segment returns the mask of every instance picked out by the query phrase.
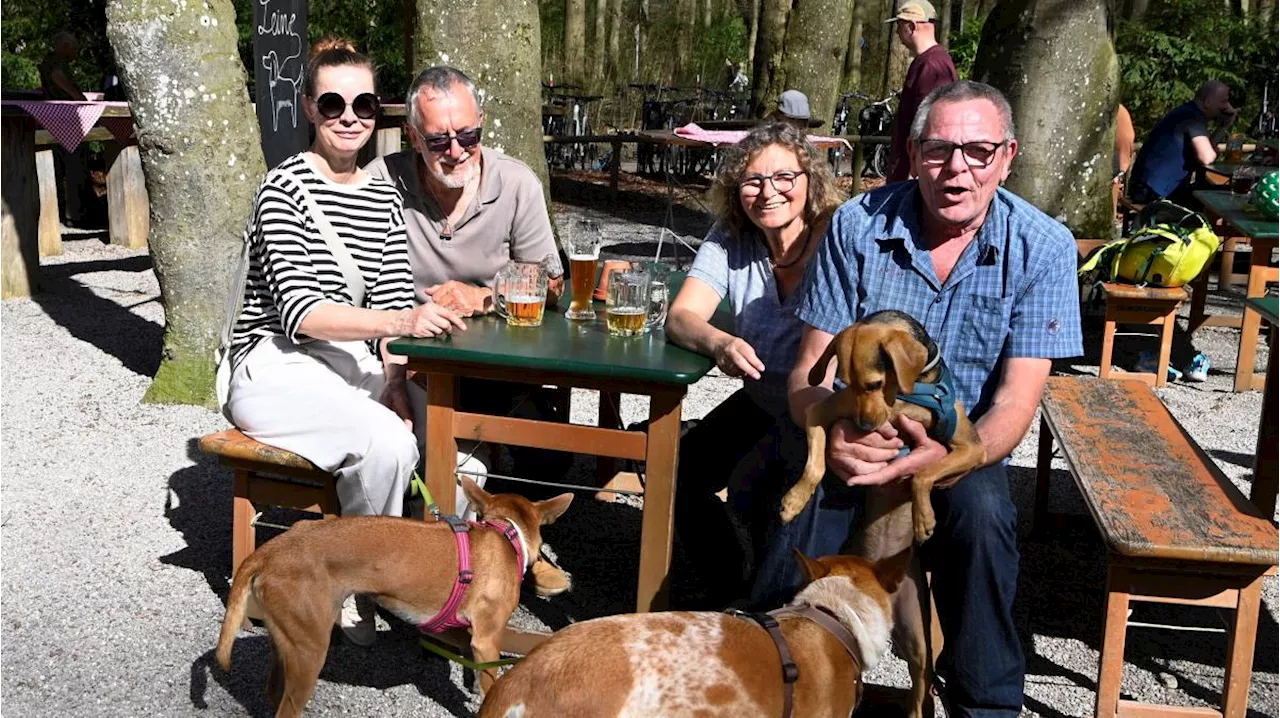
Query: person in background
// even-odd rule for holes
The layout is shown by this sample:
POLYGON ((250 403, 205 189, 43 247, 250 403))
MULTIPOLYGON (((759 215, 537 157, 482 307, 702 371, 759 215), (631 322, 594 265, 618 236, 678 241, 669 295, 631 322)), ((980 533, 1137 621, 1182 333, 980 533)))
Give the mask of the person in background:
POLYGON ((1115 147, 1113 155, 1113 215, 1118 209, 1118 201, 1124 185, 1124 178, 1132 165, 1135 140, 1135 131, 1129 111, 1123 104, 1118 104, 1115 129, 1115 147))
POLYGON ((754 128, 744 139, 727 149, 711 190, 718 219, 700 247, 687 277, 671 307, 665 330, 671 342, 714 358, 723 374, 743 379, 744 385, 688 431, 681 440, 675 515, 677 533, 705 590, 700 595, 672 597, 679 608, 720 609, 741 595, 744 566, 750 564, 749 548, 735 542, 735 529, 717 492, 730 487, 739 526, 753 524, 749 486, 729 486, 736 468, 753 452, 769 428, 787 415, 787 378, 796 357, 802 325, 795 315, 801 278, 834 210, 843 198, 823 155, 807 142, 802 132, 789 123, 774 122, 754 128), (727 331, 711 324, 711 318, 726 297, 730 303, 733 324, 727 331))
MULTIPOLYGON (((316 131, 310 149, 288 159, 265 175, 245 230, 250 256, 242 309, 234 325, 231 342, 232 376, 225 410, 229 419, 250 438, 297 454, 335 476, 342 515, 400 515, 404 495, 419 460, 419 445, 410 428, 404 366, 382 361, 384 339, 395 337, 430 337, 466 328, 456 313, 441 303, 415 304, 402 205, 395 187, 359 168, 356 154, 372 136, 379 108, 372 62, 345 41, 327 37, 312 48, 305 78, 304 112, 316 131), (350 258, 351 267, 331 249, 321 228, 326 218, 350 258)), ((339 626, 352 642, 367 646, 375 640, 374 602, 366 596, 347 597, 339 616, 339 626)))
MULTIPOLYGON (((84 101, 86 97, 75 81, 70 66, 78 55, 79 43, 75 35, 62 30, 52 37, 52 49, 44 58, 38 68, 45 99, 63 101, 84 101)), ((60 145, 54 144, 55 173, 59 186, 58 198, 60 207, 60 217, 66 226, 78 226, 85 221, 83 192, 88 188, 89 176, 85 169, 85 148, 83 144, 74 151, 68 151, 60 145)))
POLYGON ((911 164, 907 146, 909 133, 918 108, 926 96, 936 88, 958 80, 958 76, 953 61, 945 47, 939 44, 936 35, 937 12, 927 0, 908 0, 900 5, 896 15, 885 22, 894 23, 897 37, 914 58, 908 70, 899 99, 899 105, 895 120, 890 148, 891 169, 887 177, 889 183, 905 181, 910 177, 911 164))
POLYGON ((769 115, 766 120, 776 122, 784 122, 792 125, 800 130, 803 136, 810 125, 811 115, 809 101, 805 94, 797 90, 787 90, 780 94, 778 98, 776 110, 769 115))
POLYGON ((1197 188, 1197 174, 1217 159, 1215 144, 1210 135, 1209 122, 1216 121, 1222 133, 1234 121, 1237 111, 1231 104, 1229 86, 1212 79, 1201 86, 1192 100, 1177 107, 1164 116, 1153 129, 1141 148, 1133 165, 1126 191, 1127 195, 1133 202, 1144 204, 1164 197, 1192 209, 1199 207, 1191 192, 1197 188))

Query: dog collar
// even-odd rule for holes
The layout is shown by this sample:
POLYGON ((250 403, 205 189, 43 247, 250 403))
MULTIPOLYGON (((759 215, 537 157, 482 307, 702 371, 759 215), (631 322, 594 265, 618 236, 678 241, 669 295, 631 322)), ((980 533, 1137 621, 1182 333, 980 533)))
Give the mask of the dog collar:
POLYGON ((945 363, 940 363, 940 351, 924 370, 928 370, 940 364, 941 370, 936 382, 915 382, 910 393, 898 393, 897 398, 905 402, 925 408, 932 412, 935 418, 934 430, 930 432, 938 441, 945 444, 950 442, 954 435, 958 423, 953 375, 945 363))
POLYGON ((515 522, 501 519, 489 519, 467 522, 453 515, 443 515, 438 518, 449 525, 454 535, 458 557, 458 574, 447 600, 437 614, 417 627, 424 633, 439 633, 452 628, 471 628, 470 620, 456 614, 474 577, 471 562, 470 528, 481 527, 496 531, 509 541, 515 551, 522 582, 527 567, 523 536, 515 522))

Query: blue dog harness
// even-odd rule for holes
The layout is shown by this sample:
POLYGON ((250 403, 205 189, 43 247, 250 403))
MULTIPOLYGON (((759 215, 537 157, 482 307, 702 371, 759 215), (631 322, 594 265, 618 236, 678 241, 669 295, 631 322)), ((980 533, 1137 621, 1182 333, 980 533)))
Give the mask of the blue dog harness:
MULTIPOLYGON (((957 427, 956 401, 953 376, 950 370, 944 363, 937 381, 932 383, 924 382, 915 382, 911 393, 898 393, 897 398, 905 402, 922 407, 932 412, 935 418, 934 430, 929 433, 942 444, 949 444, 957 427)), ((927 372, 939 363, 941 355, 939 351, 933 359, 923 368, 922 373, 927 372)))

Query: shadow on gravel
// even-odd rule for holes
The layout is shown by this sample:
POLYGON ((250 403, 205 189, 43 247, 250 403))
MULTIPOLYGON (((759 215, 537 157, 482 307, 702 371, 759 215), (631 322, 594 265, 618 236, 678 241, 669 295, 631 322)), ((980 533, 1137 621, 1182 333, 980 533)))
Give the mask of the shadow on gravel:
MULTIPOLYGON (((1028 467, 1009 467, 1011 492, 1019 511, 1022 528, 1019 585, 1013 616, 1023 641, 1028 676, 1059 676, 1086 690, 1096 690, 1095 667, 1064 666, 1036 653, 1033 635, 1079 640, 1097 652, 1101 650, 1102 624, 1106 586, 1106 550, 1066 470, 1052 470, 1051 512, 1066 514, 1065 520, 1045 531, 1027 536, 1034 494, 1035 472, 1028 467), (1057 495, 1067 488, 1066 497, 1057 495)), ((1231 613, 1213 608, 1134 602, 1131 621, 1175 628, 1128 627, 1124 654, 1128 663, 1152 674, 1167 674, 1177 681, 1177 689, 1170 689, 1169 701, 1186 702, 1186 696, 1216 706, 1222 698, 1221 678, 1204 685, 1204 670, 1187 674, 1173 662, 1184 661, 1211 667, 1218 677, 1225 662, 1231 613)), ((1264 603, 1259 616, 1253 671, 1275 673, 1278 667, 1280 627, 1264 603)), ((1065 714, 1028 698, 1025 706, 1043 716, 1060 717, 1065 714)), ((1123 692, 1123 698, 1136 698, 1123 692)))
MULTIPOLYGON (((420 695, 429 697, 457 718, 470 718, 473 714, 471 706, 472 696, 452 683, 450 675, 451 664, 442 658, 424 653, 419 645, 417 629, 392 619, 390 631, 381 631, 373 648, 360 648, 346 643, 335 630, 331 635, 331 643, 320 679, 325 683, 373 688, 383 690, 403 685, 413 685, 420 695)), ((190 699, 193 706, 202 709, 209 708, 205 698, 210 678, 243 706, 248 714, 264 718, 273 714, 266 695, 266 681, 269 668, 271 645, 265 628, 259 626, 251 633, 241 632, 233 647, 231 672, 224 672, 217 664, 212 649, 198 657, 191 665, 190 699)), ((469 676, 469 685, 474 686, 474 676, 469 676)))
MULTIPOLYGON (((609 187, 564 176, 551 176, 551 196, 555 202, 582 208, 587 208, 625 221, 661 227, 666 223, 667 199, 663 185, 657 184, 647 192, 635 192, 620 188, 616 199, 611 198, 609 187)), ((677 187, 674 191, 674 202, 671 208, 672 220, 671 229, 679 234, 702 237, 711 226, 712 218, 707 212, 691 209, 683 202, 694 202, 687 196, 691 194, 699 198, 705 189, 695 186, 690 188, 677 187)))
POLYGON ((171 526, 182 535, 187 547, 159 558, 162 563, 189 569, 203 575, 211 590, 224 602, 228 591, 231 555, 232 492, 230 470, 219 465, 217 459, 199 450, 197 437, 187 441, 187 457, 194 464, 172 474, 168 482, 168 498, 164 511, 171 526))
POLYGON ((31 297, 53 320, 66 329, 78 340, 89 343, 117 359, 130 371, 146 377, 154 376, 159 367, 162 347, 163 327, 127 311, 129 306, 155 300, 150 294, 140 294, 134 303, 125 298, 114 300, 100 297, 76 279, 74 275, 108 271, 144 272, 152 269, 149 255, 112 260, 41 266, 41 291, 31 297))

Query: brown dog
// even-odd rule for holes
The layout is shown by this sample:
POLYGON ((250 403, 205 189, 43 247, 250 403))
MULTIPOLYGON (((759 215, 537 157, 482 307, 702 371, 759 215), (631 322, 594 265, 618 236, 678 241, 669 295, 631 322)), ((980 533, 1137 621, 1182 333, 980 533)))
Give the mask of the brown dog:
POLYGON ((791 522, 807 504, 826 472, 826 435, 830 426, 839 419, 848 419, 862 431, 873 431, 901 414, 920 422, 934 437, 951 446, 948 455, 911 478, 914 539, 922 543, 932 535, 935 519, 929 496, 934 486, 949 486, 985 461, 985 448, 959 401, 954 401, 954 434, 950 437, 937 437, 940 418, 932 409, 905 401, 903 395, 912 393, 917 382, 937 384, 947 370, 937 347, 917 321, 903 312, 881 310, 837 334, 809 373, 809 383, 815 387, 823 382, 831 358, 837 358, 837 376, 846 387, 807 408, 805 422, 809 457, 802 477, 783 498, 781 515, 784 522, 791 522))
MULTIPOLYGON (((331 631, 344 599, 354 593, 373 595, 382 606, 406 621, 419 626, 437 614, 448 600, 459 573, 455 538, 449 524, 390 517, 369 516, 300 522, 249 555, 237 571, 228 599, 216 653, 219 666, 229 671, 232 645, 250 599, 258 602, 274 648, 267 693, 279 716, 299 716, 312 694, 326 658, 331 631)), ((554 522, 567 509, 573 497, 568 493, 537 503, 516 495, 490 495, 465 476, 462 480, 464 493, 484 519, 501 521, 515 527, 526 565, 518 566, 512 541, 497 531, 474 527, 470 532, 473 578, 456 614, 471 621, 471 648, 478 663, 498 660, 501 634, 518 603, 522 573, 537 558, 541 545, 540 526, 554 522)), ((480 673, 481 693, 496 680, 492 670, 480 673)))
MULTIPOLYGON (((954 417, 940 417, 948 389, 936 394, 934 409, 905 401, 901 395, 916 393, 918 382, 939 387, 947 370, 937 347, 919 323, 901 311, 876 312, 838 334, 809 373, 810 384, 819 385, 825 377, 830 358, 838 359, 837 375, 847 387, 810 406, 805 415, 809 457, 801 480, 784 496, 782 518, 790 522, 811 498, 826 471, 826 432, 837 419, 847 418, 864 431, 872 431, 901 413, 921 423, 937 439, 950 445, 950 452, 937 463, 913 476, 908 498, 889 488, 869 491, 859 554, 870 562, 894 555, 931 536, 936 522, 929 495, 934 486, 948 486, 985 462, 986 452, 960 401, 954 401, 954 417), (937 436, 944 418, 954 424, 951 437, 937 436)), ((913 559, 906 578, 893 594, 893 645, 895 653, 907 662, 912 680, 909 713, 913 718, 932 714, 933 702, 928 696, 932 681, 927 585, 918 558, 913 559)))
MULTIPOLYGON (((720 612, 670 612, 621 615, 579 622, 557 632, 501 678, 484 701, 479 718, 597 718, 631 716, 718 716, 775 718, 784 715, 783 671, 778 649, 768 633, 754 621, 720 612)), ((853 556, 834 556, 813 560, 796 553, 810 581, 788 608, 812 606, 829 616, 848 633, 849 648, 815 620, 782 610, 776 619, 799 675, 793 686, 792 716, 810 718, 848 718, 862 694, 862 675, 879 661, 887 647, 890 629, 890 597, 903 578, 911 551, 900 555, 874 564, 853 556)))

